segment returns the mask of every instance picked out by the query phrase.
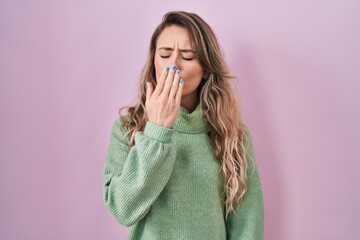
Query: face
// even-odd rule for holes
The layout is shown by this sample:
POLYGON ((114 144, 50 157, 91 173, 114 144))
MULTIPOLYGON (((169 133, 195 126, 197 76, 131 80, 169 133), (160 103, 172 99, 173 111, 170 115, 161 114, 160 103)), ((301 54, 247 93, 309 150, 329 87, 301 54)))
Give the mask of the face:
POLYGON ((197 89, 202 79, 203 75, 203 69, 198 60, 194 51, 191 47, 191 41, 187 29, 174 25, 164 28, 164 29, 159 36, 157 41, 155 54, 154 61, 156 73, 156 82, 161 75, 165 67, 167 66, 171 69, 171 65, 175 64, 177 69, 181 70, 180 77, 184 82, 182 97, 183 96, 197 93, 197 89))

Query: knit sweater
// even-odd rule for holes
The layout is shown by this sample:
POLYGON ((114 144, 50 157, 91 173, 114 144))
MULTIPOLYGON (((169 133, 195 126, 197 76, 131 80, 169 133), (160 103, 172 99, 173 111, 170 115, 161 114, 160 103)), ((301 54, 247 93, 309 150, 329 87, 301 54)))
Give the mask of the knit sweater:
MULTIPOLYGON (((144 130, 135 133, 135 145, 129 148, 129 136, 119 129, 121 122, 120 117, 114 122, 110 136, 110 142, 104 168, 103 183, 103 199, 106 207, 120 224, 131 228, 126 240, 263 240, 264 210, 262 188, 257 166, 252 164, 248 157, 249 166, 247 174, 248 178, 248 191, 245 196, 244 202, 236 207, 236 214, 231 214, 225 221, 225 210, 222 196, 224 180, 220 170, 220 162, 216 159, 213 147, 207 134, 212 129, 204 116, 199 103, 194 111, 190 113, 182 105, 172 129, 147 121, 144 130)), ((245 132, 249 140, 246 146, 248 152, 255 160, 253 147, 248 129, 245 125, 245 132)))

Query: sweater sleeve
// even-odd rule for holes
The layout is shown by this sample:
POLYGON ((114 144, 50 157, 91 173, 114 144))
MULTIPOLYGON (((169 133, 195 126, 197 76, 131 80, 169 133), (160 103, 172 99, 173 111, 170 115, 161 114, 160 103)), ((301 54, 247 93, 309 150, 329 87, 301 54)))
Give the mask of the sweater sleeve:
POLYGON ((136 132, 135 137, 135 144, 129 149, 129 140, 123 142, 124 136, 123 131, 120 131, 121 120, 118 118, 113 125, 110 137, 110 141, 103 174, 103 196, 104 204, 120 224, 129 227, 142 219, 149 211, 151 207, 167 183, 171 175, 175 161, 176 148, 172 144, 173 129, 164 127, 148 121, 147 122, 143 131, 136 132))
POLYGON ((227 240, 263 240, 264 224, 264 209, 263 196, 261 184, 261 180, 259 174, 255 158, 251 137, 248 129, 245 125, 245 131, 248 141, 245 141, 245 148, 247 149, 248 157, 247 156, 248 166, 247 174, 248 180, 248 190, 245 195, 243 203, 239 205, 235 208, 236 214, 231 213, 226 221, 227 236, 227 240), (253 158, 255 165, 250 161, 250 157, 253 158))

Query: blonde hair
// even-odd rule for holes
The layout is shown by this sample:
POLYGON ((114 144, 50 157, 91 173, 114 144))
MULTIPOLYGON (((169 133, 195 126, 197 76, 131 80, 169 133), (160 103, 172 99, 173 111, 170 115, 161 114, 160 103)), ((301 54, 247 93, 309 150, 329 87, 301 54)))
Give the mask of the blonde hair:
POLYGON ((141 72, 139 82, 139 92, 137 103, 133 106, 124 106, 119 109, 119 114, 122 121, 120 128, 127 129, 126 135, 130 135, 129 148, 135 144, 135 133, 144 130, 148 118, 144 113, 146 97, 145 83, 151 79, 154 88, 156 85, 156 81, 154 61, 157 39, 166 26, 176 25, 187 29, 191 40, 192 47, 196 53, 196 56, 204 71, 204 76, 198 88, 199 93, 200 103, 205 116, 213 129, 207 133, 215 151, 216 158, 221 162, 221 169, 224 179, 224 190, 222 195, 226 211, 226 220, 231 211, 235 211, 235 203, 241 203, 247 191, 247 174, 248 164, 246 160, 247 156, 252 157, 247 154, 247 129, 240 115, 240 109, 237 98, 232 89, 230 79, 237 78, 231 75, 219 46, 216 36, 208 24, 196 14, 182 11, 170 11, 164 15, 161 23, 155 30, 152 36, 146 63, 141 72), (128 119, 122 116, 121 111, 126 107, 130 118, 128 119))

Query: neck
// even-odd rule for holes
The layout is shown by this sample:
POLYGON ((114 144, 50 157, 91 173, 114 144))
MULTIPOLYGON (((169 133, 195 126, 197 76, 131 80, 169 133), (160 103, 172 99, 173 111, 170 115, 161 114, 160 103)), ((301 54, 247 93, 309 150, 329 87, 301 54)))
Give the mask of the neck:
POLYGON ((200 100, 199 101, 199 96, 197 91, 195 91, 195 92, 189 95, 183 96, 181 100, 181 106, 185 108, 189 113, 193 112, 198 105, 200 100))
POLYGON ((191 113, 184 107, 180 105, 180 110, 176 120, 172 128, 179 132, 188 133, 202 133, 206 131, 210 131, 211 127, 206 118, 204 117, 201 106, 199 101, 199 103, 191 113))

